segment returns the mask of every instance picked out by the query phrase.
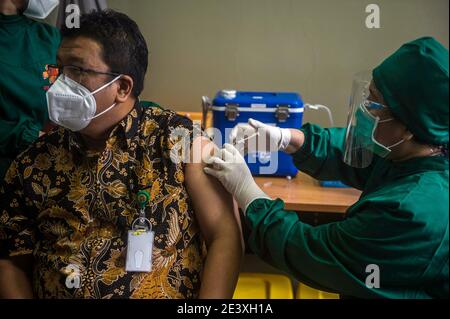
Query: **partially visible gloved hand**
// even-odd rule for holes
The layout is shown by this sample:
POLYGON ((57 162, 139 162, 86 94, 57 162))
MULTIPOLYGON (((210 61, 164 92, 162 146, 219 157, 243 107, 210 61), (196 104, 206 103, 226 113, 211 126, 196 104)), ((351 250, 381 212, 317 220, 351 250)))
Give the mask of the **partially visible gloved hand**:
POLYGON ((249 139, 245 144, 256 147, 256 151, 251 148, 245 147, 246 151, 250 152, 272 152, 280 150, 284 151, 289 145, 291 138, 291 133, 289 129, 281 128, 265 124, 259 121, 253 119, 249 119, 248 124, 240 125, 236 126, 231 132, 229 137, 230 139, 230 143, 234 144, 243 138, 254 135, 256 132, 259 135, 249 139))
POLYGON ((228 192, 233 195, 239 206, 245 213, 248 206, 255 200, 259 198, 265 198, 270 199, 259 187, 254 180, 248 167, 243 157, 236 148, 229 144, 225 144, 223 149, 220 150, 219 156, 212 157, 208 160, 209 166, 204 168, 205 173, 215 177, 219 180, 228 192))

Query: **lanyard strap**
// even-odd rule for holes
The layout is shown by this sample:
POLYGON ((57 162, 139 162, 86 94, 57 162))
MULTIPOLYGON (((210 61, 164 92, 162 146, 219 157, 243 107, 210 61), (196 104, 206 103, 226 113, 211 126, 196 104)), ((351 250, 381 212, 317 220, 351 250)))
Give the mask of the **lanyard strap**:
POLYGON ((136 198, 136 200, 140 208, 140 210, 139 217, 133 222, 132 229, 135 230, 136 223, 141 227, 145 227, 146 222, 147 223, 149 224, 149 229, 147 230, 151 230, 151 224, 147 218, 146 217, 145 212, 145 208, 148 203, 150 200, 150 195, 147 191, 143 190, 141 190, 137 193, 136 198))

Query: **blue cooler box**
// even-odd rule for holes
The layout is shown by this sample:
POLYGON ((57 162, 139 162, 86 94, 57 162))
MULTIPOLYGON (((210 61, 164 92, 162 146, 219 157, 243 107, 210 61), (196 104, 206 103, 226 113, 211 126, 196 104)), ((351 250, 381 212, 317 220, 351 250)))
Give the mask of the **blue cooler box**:
MULTIPOLYGON (((213 127, 220 130, 222 138, 219 140, 215 138, 216 144, 223 143, 219 147, 229 142, 229 133, 238 123, 247 123, 249 118, 253 118, 266 124, 277 126, 283 128, 300 128, 302 125, 303 109, 303 102, 299 94, 293 93, 255 92, 249 92, 226 90, 221 90, 215 97, 212 102, 211 108, 213 113, 213 127)), ((296 176, 298 171, 294 164, 291 156, 282 152, 265 153, 261 152, 254 154, 250 154, 245 157, 247 163, 253 175, 296 176)))

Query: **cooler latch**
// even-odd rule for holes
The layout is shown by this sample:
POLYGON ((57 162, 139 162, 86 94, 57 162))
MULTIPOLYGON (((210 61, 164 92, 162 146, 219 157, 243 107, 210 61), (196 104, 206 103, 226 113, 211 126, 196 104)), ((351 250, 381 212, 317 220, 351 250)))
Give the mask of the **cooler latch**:
POLYGON ((204 129, 206 128, 206 125, 208 113, 212 108, 212 104, 210 99, 206 96, 202 96, 202 120, 201 125, 203 130, 204 129))
POLYGON ((278 105, 275 113, 275 117, 277 118, 279 122, 284 122, 290 117, 289 110, 289 105, 278 105))
POLYGON ((226 118, 230 121, 235 121, 236 119, 239 115, 238 106, 240 105, 236 104, 226 104, 225 115, 226 118))

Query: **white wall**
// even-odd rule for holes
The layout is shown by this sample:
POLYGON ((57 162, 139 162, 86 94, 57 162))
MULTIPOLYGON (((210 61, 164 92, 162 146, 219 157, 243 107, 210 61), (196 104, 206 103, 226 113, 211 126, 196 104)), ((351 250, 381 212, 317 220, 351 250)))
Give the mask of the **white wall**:
MULTIPOLYGON (((176 110, 200 111, 200 95, 212 95, 220 89, 295 91, 300 92, 306 101, 328 105, 333 109, 337 124, 344 125, 347 114, 347 104, 353 74, 364 69, 372 69, 404 42, 426 35, 434 36, 448 48, 449 0, 236 0, 107 0, 110 7, 126 13, 137 22, 146 38, 151 52, 148 73, 143 98, 153 100, 176 110), (365 7, 371 3, 377 3, 381 9, 381 29, 367 29, 365 25, 365 7)), ((304 119, 324 125, 329 125, 324 113, 307 113, 304 119)))

